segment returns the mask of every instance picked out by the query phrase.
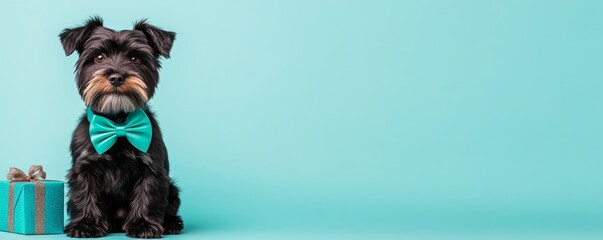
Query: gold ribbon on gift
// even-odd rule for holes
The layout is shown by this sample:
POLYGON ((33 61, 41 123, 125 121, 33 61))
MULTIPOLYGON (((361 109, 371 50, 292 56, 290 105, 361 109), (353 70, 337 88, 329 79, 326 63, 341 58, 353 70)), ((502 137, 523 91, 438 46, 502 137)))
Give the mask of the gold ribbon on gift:
POLYGON ((35 234, 40 234, 44 233, 44 224, 45 188, 43 183, 37 180, 46 179, 46 173, 41 165, 32 165, 27 175, 21 170, 17 168, 11 167, 7 175, 7 179, 11 181, 9 185, 8 204, 8 232, 14 232, 14 209, 15 205, 14 200, 14 185, 18 182, 33 182, 35 189, 35 234))

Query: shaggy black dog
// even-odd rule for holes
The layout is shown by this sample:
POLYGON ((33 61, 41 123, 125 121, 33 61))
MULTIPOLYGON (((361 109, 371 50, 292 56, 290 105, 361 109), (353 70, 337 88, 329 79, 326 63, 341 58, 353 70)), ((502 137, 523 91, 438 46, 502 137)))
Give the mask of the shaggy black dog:
POLYGON ((158 238, 165 234, 177 234, 183 229, 183 222, 177 214, 180 203, 178 190, 169 176, 169 167, 167 151, 163 141, 161 132, 152 112, 148 109, 147 102, 153 95, 159 79, 160 57, 168 58, 175 36, 174 32, 165 31, 149 24, 144 20, 138 21, 132 30, 117 31, 103 27, 102 18, 92 17, 82 26, 64 29, 59 36, 67 56, 76 51, 80 54, 76 66, 76 80, 79 93, 91 113, 104 117, 119 125, 135 110, 142 109, 150 121, 152 128, 152 137, 146 151, 138 150, 126 137, 120 136, 110 148, 100 154, 92 143, 89 128, 91 124, 84 112, 73 134, 70 147, 72 158, 72 166, 67 175, 69 187, 67 209, 71 220, 64 231, 69 237, 101 237, 110 232, 125 232, 127 236, 141 238, 158 238))

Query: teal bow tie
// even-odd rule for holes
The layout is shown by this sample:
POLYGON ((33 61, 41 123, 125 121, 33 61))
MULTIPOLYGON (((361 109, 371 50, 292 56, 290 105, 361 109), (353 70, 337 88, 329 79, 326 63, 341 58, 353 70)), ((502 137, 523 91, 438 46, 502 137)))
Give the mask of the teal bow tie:
POLYGON ((126 137, 132 145, 141 151, 146 153, 150 145, 152 134, 152 128, 150 120, 144 111, 140 108, 130 113, 127 117, 125 123, 116 123, 102 116, 94 114, 90 108, 87 109, 87 118, 90 123, 89 132, 92 143, 98 154, 102 154, 111 148, 116 141, 118 137, 126 137))

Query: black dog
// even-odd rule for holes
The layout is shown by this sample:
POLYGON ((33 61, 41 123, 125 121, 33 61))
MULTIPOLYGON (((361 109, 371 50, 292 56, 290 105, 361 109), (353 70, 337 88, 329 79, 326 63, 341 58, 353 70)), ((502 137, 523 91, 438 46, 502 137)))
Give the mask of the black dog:
POLYGON ((138 21, 132 30, 115 31, 104 27, 101 17, 93 17, 82 26, 63 30, 59 36, 67 56, 76 51, 80 54, 76 66, 76 79, 78 90, 90 113, 82 116, 73 134, 70 147, 72 158, 72 166, 67 175, 69 187, 67 209, 70 216, 70 222, 64 230, 69 237, 101 237, 110 232, 125 232, 127 236, 141 238, 158 238, 165 234, 177 234, 183 229, 183 222, 177 214, 180 203, 178 189, 169 178, 169 167, 167 151, 163 141, 161 132, 152 112, 148 109, 147 102, 153 95, 159 79, 160 57, 168 58, 175 36, 174 32, 165 31, 149 24, 144 20, 138 21), (148 117, 152 131, 148 148, 143 151, 133 145, 126 137, 119 136, 107 151, 99 153, 92 141, 90 129, 90 114, 101 116, 112 121, 118 125, 127 120, 128 115, 141 108, 148 117))

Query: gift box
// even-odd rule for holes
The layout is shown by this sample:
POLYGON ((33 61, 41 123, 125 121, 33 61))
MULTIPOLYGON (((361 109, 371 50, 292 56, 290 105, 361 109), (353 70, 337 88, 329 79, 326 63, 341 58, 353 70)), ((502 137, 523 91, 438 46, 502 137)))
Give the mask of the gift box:
POLYGON ((40 166, 31 166, 29 175, 25 175, 22 171, 12 167, 8 175, 9 181, 0 181, 0 231, 4 231, 25 234, 62 234, 64 225, 64 183, 60 181, 43 180, 45 174, 40 166))

